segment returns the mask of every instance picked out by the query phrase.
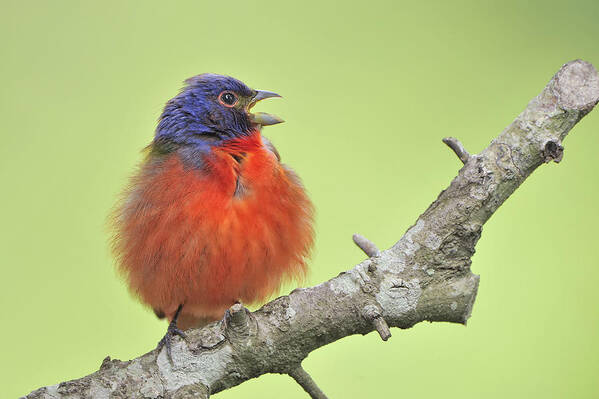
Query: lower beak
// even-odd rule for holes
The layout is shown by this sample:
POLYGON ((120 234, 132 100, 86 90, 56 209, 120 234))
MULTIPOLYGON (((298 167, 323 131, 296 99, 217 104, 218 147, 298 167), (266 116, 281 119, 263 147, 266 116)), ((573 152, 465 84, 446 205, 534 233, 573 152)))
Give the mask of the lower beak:
MULTIPOLYGON (((284 122, 282 119, 274 115, 262 112, 255 113, 249 113, 250 119, 252 123, 262 126, 272 125, 284 122)), ((261 90, 256 90, 256 94, 253 98, 248 107, 248 112, 257 102, 267 98, 278 97, 282 97, 278 94, 273 92, 261 90)))

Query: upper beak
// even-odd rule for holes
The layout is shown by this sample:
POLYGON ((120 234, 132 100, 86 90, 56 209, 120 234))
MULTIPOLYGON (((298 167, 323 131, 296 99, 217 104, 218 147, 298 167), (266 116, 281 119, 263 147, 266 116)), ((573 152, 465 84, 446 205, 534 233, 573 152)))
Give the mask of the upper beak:
MULTIPOLYGON (((282 119, 274 115, 269 114, 262 112, 258 112, 256 113, 249 113, 250 119, 253 123, 263 126, 273 125, 284 122, 282 119)), ((267 98, 278 97, 282 97, 278 94, 270 91, 260 90, 256 90, 256 95, 252 99, 248 107, 248 112, 257 102, 267 98)))

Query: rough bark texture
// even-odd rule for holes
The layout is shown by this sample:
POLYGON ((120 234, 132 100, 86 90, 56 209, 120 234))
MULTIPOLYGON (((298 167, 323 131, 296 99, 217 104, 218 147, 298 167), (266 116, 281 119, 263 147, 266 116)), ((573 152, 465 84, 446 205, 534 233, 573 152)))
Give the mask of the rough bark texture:
POLYGON ((332 279, 314 287, 296 290, 272 301, 253 314, 238 304, 232 307, 222 321, 189 332, 187 343, 177 338, 173 348, 173 363, 168 361, 165 350, 153 351, 130 361, 105 359, 99 371, 83 378, 39 389, 29 394, 26 398, 181 398, 194 397, 203 398, 266 373, 284 373, 292 375, 313 397, 325 397, 299 364, 311 351, 351 334, 366 334, 376 329, 385 340, 390 335, 387 326, 408 328, 423 320, 467 323, 477 292, 479 277, 470 272, 471 259, 484 224, 494 212, 535 169, 546 161, 560 161, 563 153, 562 141, 573 126, 595 106, 599 99, 599 79, 593 65, 577 59, 563 66, 545 88, 509 126, 480 154, 469 155, 458 141, 450 138, 446 141, 465 164, 458 175, 393 247, 380 253, 360 236, 356 243, 374 256, 332 279))

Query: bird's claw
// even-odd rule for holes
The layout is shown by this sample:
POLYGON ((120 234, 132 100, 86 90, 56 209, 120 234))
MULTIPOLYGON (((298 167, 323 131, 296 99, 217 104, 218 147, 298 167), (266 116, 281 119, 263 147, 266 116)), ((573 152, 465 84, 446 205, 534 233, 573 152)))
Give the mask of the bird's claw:
POLYGON ((166 346, 168 360, 172 362, 172 357, 171 346, 172 340, 174 336, 178 336, 185 340, 187 335, 180 329, 176 325, 176 323, 171 322, 168 327, 166 333, 162 339, 158 342, 157 349, 160 351, 162 347, 166 346))

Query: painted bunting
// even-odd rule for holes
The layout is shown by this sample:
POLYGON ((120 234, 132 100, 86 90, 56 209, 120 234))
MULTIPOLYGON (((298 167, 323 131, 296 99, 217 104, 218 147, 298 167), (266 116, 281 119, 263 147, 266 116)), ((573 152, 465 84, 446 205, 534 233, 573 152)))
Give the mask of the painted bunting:
POLYGON ((306 272, 306 261, 313 243, 313 206, 296 174, 281 162, 278 151, 261 133, 262 127, 283 122, 279 117, 264 113, 251 113, 251 109, 259 100, 281 96, 270 91, 254 90, 234 78, 212 74, 203 74, 188 79, 183 89, 164 106, 152 143, 145 149, 145 159, 132 178, 112 216, 113 238, 112 244, 117 263, 132 292, 161 318, 166 317, 170 322, 166 335, 159 343, 159 347, 166 345, 170 355, 170 342, 174 335, 186 336, 182 330, 222 318, 225 310, 236 302, 257 303, 276 293, 283 281, 303 277, 306 272))

